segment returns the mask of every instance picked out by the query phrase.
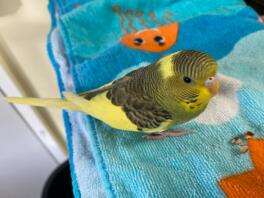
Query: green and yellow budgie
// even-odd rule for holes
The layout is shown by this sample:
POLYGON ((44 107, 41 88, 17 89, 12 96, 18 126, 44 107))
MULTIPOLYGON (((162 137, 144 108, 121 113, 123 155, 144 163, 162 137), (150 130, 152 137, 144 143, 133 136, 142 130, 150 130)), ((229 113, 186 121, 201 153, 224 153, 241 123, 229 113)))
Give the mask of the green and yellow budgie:
POLYGON ((96 118, 115 128, 128 131, 142 132, 146 133, 148 138, 157 139, 167 136, 179 136, 189 133, 189 131, 179 130, 171 131, 167 131, 171 126, 189 121, 197 116, 204 111, 210 100, 218 92, 219 86, 218 80, 216 79, 217 65, 216 61, 205 53, 191 50, 184 50, 176 52, 161 59, 154 63, 142 68, 133 71, 121 78, 94 90, 77 95, 69 92, 64 92, 64 99, 49 99, 23 98, 11 97, 7 98, 7 102, 26 104, 37 106, 56 108, 83 112, 96 118))

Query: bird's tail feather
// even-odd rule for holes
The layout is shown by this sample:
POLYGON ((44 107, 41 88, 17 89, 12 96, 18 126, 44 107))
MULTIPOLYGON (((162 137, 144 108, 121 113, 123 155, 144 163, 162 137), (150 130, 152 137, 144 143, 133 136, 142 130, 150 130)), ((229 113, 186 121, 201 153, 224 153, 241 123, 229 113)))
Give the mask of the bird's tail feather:
POLYGON ((64 99, 48 98, 31 98, 13 97, 8 97, 4 99, 7 100, 5 101, 12 103, 25 104, 33 106, 44 107, 54 108, 61 109, 77 111, 81 110, 80 109, 78 106, 64 99))

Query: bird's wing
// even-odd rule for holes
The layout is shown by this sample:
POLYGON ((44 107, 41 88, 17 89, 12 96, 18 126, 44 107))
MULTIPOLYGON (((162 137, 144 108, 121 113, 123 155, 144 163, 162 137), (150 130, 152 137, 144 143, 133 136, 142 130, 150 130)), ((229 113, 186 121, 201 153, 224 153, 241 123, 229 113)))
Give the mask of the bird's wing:
POLYGON ((144 70, 144 67, 143 67, 136 70, 130 72, 123 77, 119 79, 104 85, 96 89, 91 90, 86 92, 84 92, 80 94, 79 95, 88 100, 89 100, 97 95, 106 91, 108 91, 112 89, 114 84, 115 85, 126 83, 129 80, 138 75, 144 70))
POLYGON ((145 68, 140 68, 129 73, 123 77, 99 88, 79 95, 86 99, 90 101, 94 97, 102 93, 106 92, 106 97, 110 100, 112 104, 116 106, 120 106, 125 113, 127 117, 131 122, 137 126, 138 130, 150 129, 154 129, 160 127, 162 123, 172 119, 171 114, 165 110, 158 104, 144 91, 144 87, 142 86, 142 82, 144 75, 145 68))
POLYGON ((144 72, 144 68, 142 68, 132 72, 128 74, 120 80, 116 81, 112 84, 110 89, 108 89, 106 94, 107 98, 111 101, 113 105, 121 106, 126 115, 132 123, 138 126, 138 130, 151 129, 158 128, 162 123, 172 119, 172 115, 153 100, 153 98, 148 95, 144 89, 143 82, 144 77, 145 79, 144 72))
POLYGON ((172 118, 171 114, 167 111, 163 109, 157 104, 153 102, 151 98, 149 98, 145 95, 138 95, 132 92, 127 91, 123 88, 118 87, 118 88, 109 91, 107 95, 107 96, 111 101, 114 105, 121 106, 126 115, 132 123, 133 123, 137 126, 139 131, 146 129, 154 129, 160 127, 162 123, 172 119, 172 118))
POLYGON ((112 82, 110 83, 109 83, 103 86, 93 90, 89 91, 79 94, 82 97, 88 100, 92 99, 94 97, 99 94, 109 90, 113 87, 112 86, 113 82, 112 82))

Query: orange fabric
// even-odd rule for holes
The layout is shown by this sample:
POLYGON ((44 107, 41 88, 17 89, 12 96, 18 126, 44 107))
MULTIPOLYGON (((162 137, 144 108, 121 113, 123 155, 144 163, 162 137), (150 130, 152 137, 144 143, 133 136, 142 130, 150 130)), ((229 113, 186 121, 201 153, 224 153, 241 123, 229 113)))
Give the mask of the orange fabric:
POLYGON ((159 53, 160 52, 167 50, 173 46, 176 41, 178 36, 179 25, 180 24, 175 22, 170 24, 151 29, 148 29, 140 31, 133 33, 127 34, 122 37, 120 41, 125 45, 130 48, 147 51, 159 53), (164 43, 160 44, 159 43, 155 41, 155 37, 157 37, 157 36, 162 38, 164 41, 164 43), (135 39, 141 39, 143 42, 139 44, 135 43, 135 39))
POLYGON ((221 187, 229 198, 240 198, 244 197, 249 198, 264 198, 264 140, 258 139, 250 139, 248 143, 249 145, 249 150, 251 158, 255 168, 253 170, 237 175, 232 176, 222 179, 219 183, 221 187))

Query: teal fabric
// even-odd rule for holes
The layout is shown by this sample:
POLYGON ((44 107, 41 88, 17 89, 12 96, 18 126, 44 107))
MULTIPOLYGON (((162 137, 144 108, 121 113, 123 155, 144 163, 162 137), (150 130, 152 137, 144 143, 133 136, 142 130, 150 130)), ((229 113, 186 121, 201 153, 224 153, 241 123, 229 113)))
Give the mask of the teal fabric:
MULTIPOLYGON (((98 172, 96 168, 93 156, 91 152, 89 141, 87 137, 86 129, 81 128, 82 125, 78 125, 78 113, 64 111, 63 114, 67 136, 68 149, 69 155, 69 161, 71 173, 73 190, 75 197, 80 197, 82 193, 82 195, 97 197, 105 197, 105 193, 102 187, 98 172), (73 162, 78 161, 78 164, 73 162), (82 184, 80 187, 78 183, 82 184), (86 182, 90 180, 92 182, 86 182)), ((58 84, 61 92, 66 91, 73 91, 72 83, 72 79, 70 74, 68 62, 63 46, 63 42, 58 29, 56 26, 57 24, 57 20, 55 16, 55 8, 53 4, 49 4, 49 9, 51 13, 52 21, 52 27, 50 32, 48 36, 48 44, 47 42, 48 53, 57 75, 58 80, 58 84)))
POLYGON ((144 61, 153 62, 165 55, 183 49, 192 49, 202 51, 208 53, 218 60, 222 58, 231 51, 238 40, 252 32, 262 29, 264 26, 256 21, 257 17, 253 10, 246 8, 232 15, 227 16, 217 15, 204 15, 200 16, 180 22, 180 29, 177 43, 170 49, 161 53, 152 53, 144 51, 131 49, 120 43, 115 44, 109 49, 107 49, 92 60, 87 59, 80 64, 76 64, 72 68, 77 92, 81 92, 98 87, 112 80, 121 71, 125 68, 137 65, 144 61), (94 72, 99 66, 100 68, 100 72, 94 72), (87 78, 87 74, 92 74, 93 74, 91 78, 87 78), (115 66, 109 66, 109 62, 115 66), (245 23, 247 23, 247 27, 245 27, 245 23))
MULTIPOLYGON (((263 51, 264 47, 264 25, 258 22, 256 13, 239 0, 203 1, 180 1, 175 0, 165 1, 104 1, 100 0, 89 2, 80 7, 58 17, 59 29, 66 52, 65 56, 57 55, 61 52, 55 50, 54 43, 52 48, 53 54, 57 54, 53 64, 60 63, 56 67, 58 76, 62 78, 60 86, 67 90, 73 90, 71 81, 76 92, 80 92, 95 88, 121 76, 133 69, 144 66, 171 52, 183 49, 193 49, 207 52, 218 61, 221 86, 219 95, 212 100, 204 114, 190 122, 177 127, 193 130, 193 134, 178 138, 169 138, 158 141, 150 141, 143 139, 141 133, 130 133, 114 129, 99 121, 81 113, 69 113, 65 119, 67 130, 75 196, 80 197, 203 197, 225 197, 224 193, 218 186, 218 180, 225 176, 248 170, 253 167, 247 154, 240 154, 239 148, 230 144, 232 137, 239 135, 246 130, 251 130, 259 137, 264 137, 264 107, 263 103, 264 91, 263 51), (125 34, 120 28, 119 19, 111 10, 114 4, 118 4, 123 8, 149 10, 154 10, 159 17, 168 9, 174 13, 173 20, 179 22, 180 28, 177 42, 169 49, 160 53, 132 49, 122 44, 119 40, 125 34), (63 56, 67 61, 60 61, 63 56)), ((57 3, 58 10, 68 10, 57 3)), ((155 24, 148 23, 152 28, 155 24)), ((140 30, 139 23, 135 23, 140 30)))
POLYGON ((223 68, 222 72, 228 75, 241 80, 249 86, 255 87, 258 89, 263 89, 264 79, 264 59, 261 55, 264 51, 264 43, 262 40, 264 33, 263 31, 257 31, 257 32, 249 35, 240 40, 235 46, 233 51, 221 60, 221 64, 223 68))
MULTIPOLYGON (((151 27, 155 27, 155 24, 152 23, 147 15, 151 11, 155 11, 156 18, 163 23, 168 23, 161 17, 165 11, 170 11, 174 14, 170 18, 176 21, 180 21, 206 14, 214 14, 229 15, 240 10, 245 7, 243 0, 220 0, 216 1, 208 0, 195 0, 191 1, 175 0, 165 0, 161 1, 151 0, 146 1, 142 0, 133 1, 113 0, 103 1, 105 0, 100 0, 98 1, 92 1, 80 8, 66 15, 62 16, 61 23, 62 28, 61 29, 65 39, 65 45, 67 52, 77 59, 90 58, 96 56, 118 42, 123 33, 122 29, 120 28, 118 15, 112 12, 112 6, 118 5, 123 9, 127 9, 143 11, 145 13, 143 17, 147 24, 151 27)), ((139 21, 135 20, 134 24, 137 29, 143 29, 139 21)))

